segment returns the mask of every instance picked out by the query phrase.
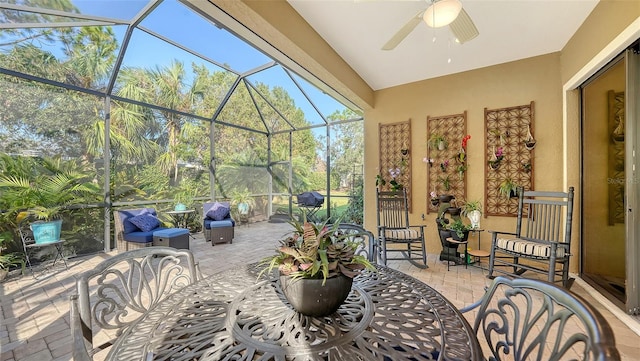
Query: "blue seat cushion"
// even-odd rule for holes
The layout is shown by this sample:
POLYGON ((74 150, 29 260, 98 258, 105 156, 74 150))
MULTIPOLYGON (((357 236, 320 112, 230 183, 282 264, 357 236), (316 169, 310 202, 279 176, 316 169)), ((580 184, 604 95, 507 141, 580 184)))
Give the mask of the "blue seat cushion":
POLYGON ((144 243, 153 242, 153 241, 154 232, 158 232, 158 231, 166 228, 159 228, 154 230, 146 232, 138 231, 129 233, 125 233, 123 236, 124 240, 129 242, 144 243))
POLYGON ((177 236, 182 235, 189 234, 189 230, 188 229, 180 228, 166 228, 168 229, 156 230, 153 232, 153 236, 160 237, 168 238, 177 236))
POLYGON ((231 219, 220 221, 218 221, 207 219, 204 220, 204 225, 206 229, 218 228, 229 227, 234 227, 235 224, 233 220, 231 219))

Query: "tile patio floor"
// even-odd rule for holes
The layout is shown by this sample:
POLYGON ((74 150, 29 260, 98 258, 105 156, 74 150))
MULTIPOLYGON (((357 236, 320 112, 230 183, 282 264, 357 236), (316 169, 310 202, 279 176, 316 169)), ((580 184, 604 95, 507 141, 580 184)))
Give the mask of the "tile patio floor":
MULTIPOLYGON (((102 253, 68 260, 69 270, 59 267, 43 274, 36 280, 30 275, 13 275, 0 284, 0 361, 32 361, 71 360, 71 338, 69 324, 69 294, 74 291, 76 278, 82 271, 90 268, 111 255, 102 253)), ((278 242, 290 229, 289 224, 260 222, 237 227, 233 244, 222 244, 214 246, 203 241, 202 234, 197 234, 191 241, 191 248, 203 274, 208 275, 248 262, 254 262, 272 253, 278 242)), ((454 266, 448 271, 445 263, 438 261, 436 252, 432 249, 428 259, 429 269, 422 270, 412 266, 408 262, 394 261, 390 266, 421 280, 443 294, 457 306, 462 307, 481 297, 483 290, 488 281, 482 268, 454 266)), ((588 292, 583 282, 576 282, 571 289, 598 307, 609 321, 615 333, 617 345, 625 361, 640 360, 640 336, 633 331, 640 329, 640 322, 631 329, 616 317, 588 292)))

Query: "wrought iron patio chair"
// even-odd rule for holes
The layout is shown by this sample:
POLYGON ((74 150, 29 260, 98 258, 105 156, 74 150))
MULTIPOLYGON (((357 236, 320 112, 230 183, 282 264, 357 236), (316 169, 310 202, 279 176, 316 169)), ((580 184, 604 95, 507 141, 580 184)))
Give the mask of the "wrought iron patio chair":
POLYGON ((193 255, 190 251, 168 247, 148 247, 120 253, 103 261, 94 268, 83 273, 76 283, 77 293, 70 296, 71 328, 73 340, 73 360, 90 360, 94 354, 110 347, 124 329, 144 315, 146 311, 170 294, 192 283, 198 278, 193 255))
POLYGON ((570 244, 571 240, 574 188, 570 187, 568 192, 524 191, 520 186, 518 190, 518 210, 517 214, 515 232, 489 231, 492 235, 489 264, 489 278, 493 277, 495 272, 515 277, 521 277, 524 272, 529 271, 544 274, 550 283, 561 282, 564 288, 570 288, 573 282, 569 277, 570 244))
POLYGON ((476 312, 472 326, 480 342, 486 357, 490 352, 489 360, 559 360, 563 359, 601 361, 620 361, 620 355, 616 347, 613 331, 605 318, 587 301, 565 289, 546 281, 520 278, 514 279, 500 276, 495 278, 481 299, 461 310, 462 313, 476 312))
POLYGON ((381 251, 382 262, 385 266, 388 260, 406 260, 420 268, 428 268, 427 264, 424 231, 424 225, 415 226, 409 225, 409 215, 406 191, 403 189, 399 191, 383 191, 377 190, 377 224, 379 244, 381 251))
POLYGON ((68 269, 68 266, 64 257, 63 250, 64 239, 58 239, 50 242, 42 243, 36 243, 31 226, 31 225, 36 219, 35 215, 29 214, 18 222, 18 229, 22 244, 27 265, 28 265, 33 277, 37 279, 38 277, 34 271, 31 259, 32 252, 37 252, 48 248, 54 252, 54 259, 50 267, 54 267, 58 259, 61 259, 66 269, 68 269))
MULTIPOLYGON (((353 241, 360 242, 362 247, 359 247, 356 253, 366 256, 369 261, 376 264, 380 256, 380 250, 378 246, 377 241, 373 233, 365 229, 360 225, 349 223, 340 223, 337 228, 337 231, 344 235, 348 235, 348 238, 353 241)), ((329 229, 334 225, 328 224, 329 229)))

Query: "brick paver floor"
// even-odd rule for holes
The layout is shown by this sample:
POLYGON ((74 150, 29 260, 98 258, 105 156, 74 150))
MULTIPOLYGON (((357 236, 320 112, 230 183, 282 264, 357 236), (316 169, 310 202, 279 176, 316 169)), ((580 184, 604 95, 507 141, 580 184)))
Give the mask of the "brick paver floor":
MULTIPOLYGON (((75 290, 75 280, 82 271, 91 268, 113 254, 99 254, 69 259, 69 270, 57 266, 35 279, 30 275, 12 275, 0 285, 0 361, 32 361, 71 360, 71 338, 69 324, 69 294, 75 290)), ((203 274, 208 275, 239 265, 255 262, 272 253, 278 243, 291 229, 287 223, 259 222, 236 227, 233 244, 219 244, 214 246, 203 241, 202 234, 195 234, 195 239, 191 239, 191 248, 203 274)), ((438 250, 431 250, 428 259, 429 268, 424 270, 415 267, 406 262, 394 261, 390 266, 421 280, 443 294, 458 307, 462 307, 481 297, 489 280, 485 277, 486 271, 476 267, 453 267, 448 271, 445 263, 438 261, 438 250)), ((598 307, 610 323, 615 333, 617 345, 625 361, 640 360, 640 336, 633 331, 640 329, 640 322, 631 318, 632 329, 615 316, 595 298, 590 295, 587 287, 581 282, 576 282, 571 289, 598 307)))

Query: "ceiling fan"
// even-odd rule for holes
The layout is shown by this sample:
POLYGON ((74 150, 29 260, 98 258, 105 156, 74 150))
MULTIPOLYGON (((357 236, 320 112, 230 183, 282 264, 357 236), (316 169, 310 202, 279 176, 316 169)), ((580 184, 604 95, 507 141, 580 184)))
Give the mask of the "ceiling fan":
POLYGON ((426 0, 431 3, 426 9, 422 9, 415 15, 389 40, 383 45, 382 50, 392 50, 407 36, 411 33, 422 20, 429 26, 435 28, 442 27, 448 25, 453 34, 456 38, 456 41, 462 44, 476 37, 479 33, 474 23, 462 6, 461 0, 426 0))

